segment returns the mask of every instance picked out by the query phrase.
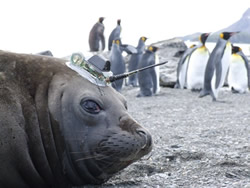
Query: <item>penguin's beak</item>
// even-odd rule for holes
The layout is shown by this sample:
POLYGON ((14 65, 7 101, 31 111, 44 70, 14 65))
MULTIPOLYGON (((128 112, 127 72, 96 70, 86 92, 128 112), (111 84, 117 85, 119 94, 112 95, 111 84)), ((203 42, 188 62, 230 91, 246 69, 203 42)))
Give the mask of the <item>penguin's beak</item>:
POLYGON ((236 34, 241 32, 239 31, 235 32, 231 32, 230 35, 231 36, 235 35, 236 34))

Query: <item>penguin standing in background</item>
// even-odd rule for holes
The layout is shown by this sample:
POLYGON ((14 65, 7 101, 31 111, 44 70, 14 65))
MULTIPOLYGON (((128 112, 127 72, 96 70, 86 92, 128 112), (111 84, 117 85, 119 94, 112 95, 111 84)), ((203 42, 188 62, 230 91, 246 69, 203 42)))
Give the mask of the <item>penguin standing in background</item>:
POLYGON ((228 71, 231 56, 232 48, 231 44, 228 40, 229 38, 239 32, 221 32, 220 35, 215 47, 212 52, 208 60, 207 65, 205 71, 204 81, 204 85, 199 97, 203 97, 207 95, 211 95, 214 102, 217 99, 219 90, 223 85, 228 71))
MULTIPOLYGON (((144 37, 140 37, 137 47, 136 46, 137 53, 132 54, 128 63, 128 70, 129 72, 132 71, 136 70, 141 59, 144 51, 145 49, 145 43, 147 39, 147 38, 143 36, 144 37)), ((137 74, 133 74, 135 75, 131 75, 128 79, 128 85, 132 85, 134 87, 138 86, 137 74)))
POLYGON ((187 80, 186 78, 187 85, 187 89, 189 89, 193 91, 199 91, 201 90, 203 86, 205 70, 209 56, 209 51, 205 45, 205 43, 210 33, 204 33, 200 35, 199 39, 201 43, 190 55, 189 57, 189 61, 187 71, 187 80))
POLYGON ((228 79, 228 83, 229 87, 233 93, 244 93, 248 91, 250 87, 250 74, 249 65, 247 57, 243 53, 241 48, 237 46, 232 46, 232 55, 230 64, 229 68, 228 79))
MULTIPOLYGON (((125 71, 125 63, 123 58, 122 53, 120 46, 121 45, 121 41, 120 39, 116 39, 112 41, 114 42, 113 43, 111 48, 110 55, 109 59, 111 64, 111 71, 112 71, 114 75, 123 74, 125 71)), ((116 89, 116 90, 120 92, 122 88, 123 83, 123 79, 122 79, 112 82, 112 87, 116 89)))
POLYGON ((92 28, 89 35, 89 41, 90 51, 93 52, 103 51, 105 48, 105 43, 104 30, 105 28, 103 24, 104 17, 100 17, 98 21, 92 28))
POLYGON ((177 70, 177 79, 176 83, 174 87, 177 88, 183 89, 186 88, 186 80, 187 76, 186 78, 188 63, 189 65, 189 60, 190 56, 193 52, 198 46, 194 44, 190 46, 184 53, 180 59, 178 63, 177 70))
POLYGON ((112 47, 113 40, 120 38, 121 30, 121 21, 119 18, 117 21, 117 25, 112 31, 109 37, 108 44, 108 48, 109 52, 111 49, 111 45, 112 47))
MULTIPOLYGON (((138 80, 140 89, 140 93, 136 97, 151 96, 159 91, 159 80, 157 74, 159 75, 156 70, 155 68, 151 68, 138 73, 138 80)), ((153 46, 149 46, 148 48, 143 55, 138 65, 138 69, 142 68, 147 66, 156 64, 156 56, 155 52, 159 49, 157 47, 153 46)))

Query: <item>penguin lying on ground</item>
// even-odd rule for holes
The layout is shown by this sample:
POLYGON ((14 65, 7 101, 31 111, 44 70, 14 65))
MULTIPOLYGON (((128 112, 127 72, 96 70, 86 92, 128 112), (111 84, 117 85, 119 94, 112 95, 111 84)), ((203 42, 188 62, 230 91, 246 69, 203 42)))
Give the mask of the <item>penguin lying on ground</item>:
POLYGON ((53 57, 53 55, 51 51, 49 50, 45 51, 44 51, 37 53, 38 55, 51 56, 53 57))
POLYGON ((90 51, 93 52, 103 51, 105 48, 105 43, 104 30, 105 28, 103 23, 104 17, 100 17, 98 21, 92 28, 89 35, 89 41, 90 51))
POLYGON ((120 38, 121 30, 121 24, 120 26, 121 21, 119 18, 117 21, 117 25, 112 31, 109 37, 108 44, 108 50, 111 50, 111 45, 112 47, 113 40, 120 38))
MULTIPOLYGON (((140 37, 137 47, 136 46, 137 53, 132 54, 128 63, 128 69, 129 73, 130 71, 134 71, 138 67, 138 63, 139 63, 142 57, 143 53, 145 49, 145 43, 147 39, 147 38, 143 36, 144 37, 140 37)), ((131 75, 128 79, 128 85, 132 85, 134 87, 138 86, 137 74, 133 74, 135 75, 131 75)))
MULTIPOLYGON (((159 82, 159 73, 155 68, 151 68, 144 71, 138 73, 138 80, 140 89, 140 93, 136 97, 151 96, 159 92, 159 87, 160 89, 159 82)), ((149 46, 148 48, 143 55, 138 65, 138 69, 151 65, 155 65, 158 60, 158 58, 155 53, 158 49, 157 47, 153 46, 149 46)))
POLYGON ((199 47, 194 44, 190 46, 184 53, 180 59, 178 63, 177 70, 177 79, 176 83, 174 87, 177 88, 183 89, 186 88, 186 79, 187 69, 189 61, 190 56, 196 48, 198 48, 199 47))
POLYGON ((203 97, 207 95, 211 95, 214 102, 215 101, 216 101, 218 96, 219 90, 223 85, 226 77, 229 66, 231 55, 232 48, 231 44, 228 40, 230 37, 239 32, 222 32, 217 42, 215 47, 212 52, 208 60, 207 65, 205 71, 204 81, 204 85, 199 97, 203 97))
POLYGON ((230 64, 229 68, 228 79, 228 83, 229 87, 233 93, 244 93, 248 91, 250 87, 250 74, 249 65, 247 57, 243 53, 241 48, 237 46, 232 46, 232 55, 230 64))
POLYGON ((205 45, 205 43, 210 33, 204 33, 200 35, 199 39, 201 43, 198 47, 193 50, 189 57, 189 61, 187 69, 187 80, 186 78, 187 84, 187 89, 191 89, 193 91, 199 91, 201 90, 203 86, 205 70, 209 56, 209 51, 205 45))

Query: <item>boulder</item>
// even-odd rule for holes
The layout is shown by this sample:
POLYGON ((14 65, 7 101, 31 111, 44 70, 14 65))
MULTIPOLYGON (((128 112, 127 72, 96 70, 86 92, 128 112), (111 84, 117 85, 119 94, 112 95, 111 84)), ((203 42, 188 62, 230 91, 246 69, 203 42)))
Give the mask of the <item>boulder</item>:
POLYGON ((176 78, 177 73, 176 72, 179 59, 187 48, 187 47, 183 40, 176 38, 167 40, 161 41, 151 44, 157 47, 159 47, 159 49, 157 53, 158 54, 160 63, 166 61, 168 61, 168 63, 164 65, 160 66, 160 85, 164 87, 174 87, 175 83, 176 83, 177 77, 176 78))

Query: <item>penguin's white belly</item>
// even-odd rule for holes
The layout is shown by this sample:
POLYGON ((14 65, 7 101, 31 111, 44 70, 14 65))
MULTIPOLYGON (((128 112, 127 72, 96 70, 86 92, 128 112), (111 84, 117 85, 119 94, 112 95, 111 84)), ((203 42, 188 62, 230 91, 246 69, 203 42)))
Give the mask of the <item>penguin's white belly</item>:
MULTIPOLYGON (((156 93, 159 93, 160 91, 160 70, 159 66, 155 66, 157 67, 154 67, 156 74, 157 79, 156 83, 157 85, 156 89, 156 93)), ((158 64, 159 62, 159 58, 156 54, 155 56, 155 64, 158 64)))
POLYGON ((98 51, 102 51, 103 47, 102 49, 102 43, 100 39, 99 41, 99 47, 98 51))
POLYGON ((237 55, 232 55, 232 59, 230 65, 228 77, 228 82, 230 90, 233 86, 234 89, 240 93, 244 93, 244 92, 248 91, 248 83, 247 72, 246 68, 245 63, 241 56, 237 55))
POLYGON ((186 88, 186 79, 187 69, 189 58, 191 56, 186 57, 186 58, 182 66, 181 65, 181 69, 179 75, 179 81, 180 87, 182 90, 185 86, 186 88))
POLYGON ((216 78, 216 71, 218 71, 219 70, 215 70, 212 80, 211 85, 213 87, 211 87, 215 97, 216 98, 218 97, 218 93, 220 88, 224 85, 225 79, 229 68, 230 60, 231 62, 231 57, 232 49, 231 44, 229 41, 226 45, 226 47, 224 51, 224 53, 222 57, 221 62, 222 69, 220 75, 221 73, 221 75, 219 83, 218 87, 216 89, 216 79, 218 79, 220 78, 216 78))
POLYGON ((190 58, 189 63, 187 74, 187 88, 190 89, 202 89, 204 81, 205 69, 209 58, 209 54, 208 50, 204 47, 201 47, 201 48, 196 49, 192 54, 190 58))

